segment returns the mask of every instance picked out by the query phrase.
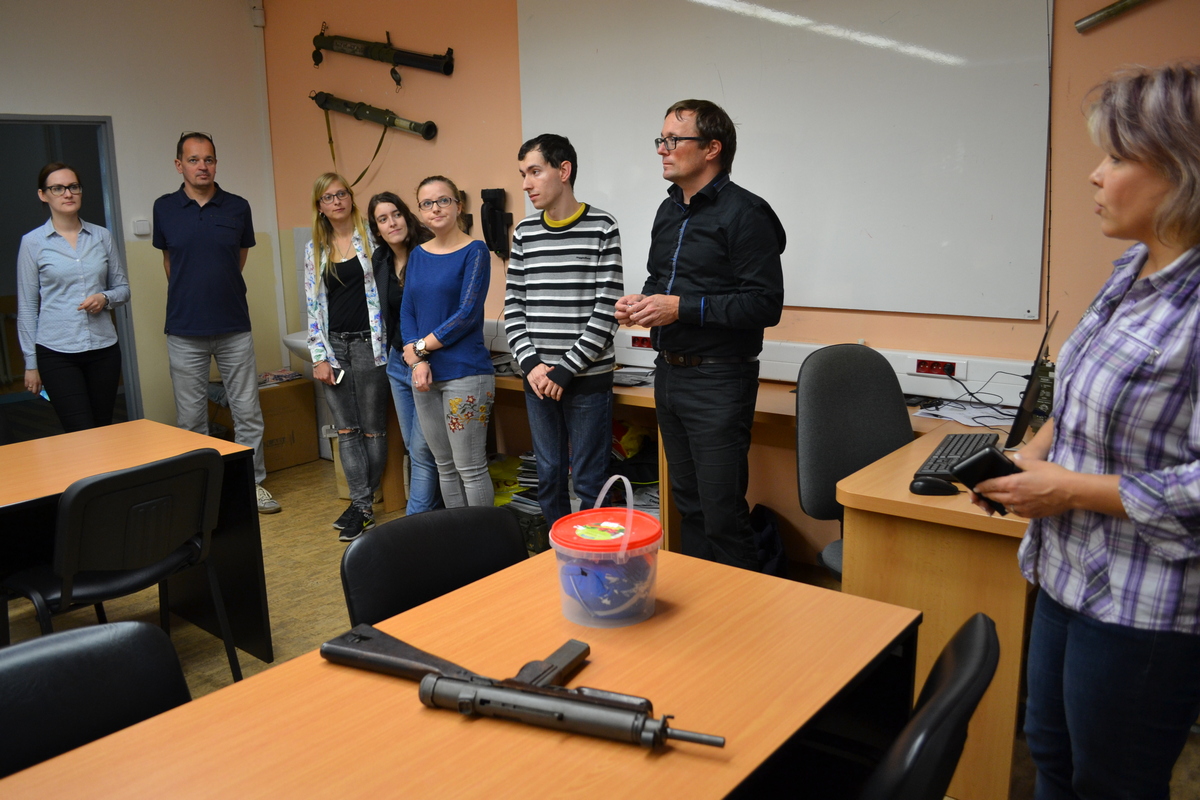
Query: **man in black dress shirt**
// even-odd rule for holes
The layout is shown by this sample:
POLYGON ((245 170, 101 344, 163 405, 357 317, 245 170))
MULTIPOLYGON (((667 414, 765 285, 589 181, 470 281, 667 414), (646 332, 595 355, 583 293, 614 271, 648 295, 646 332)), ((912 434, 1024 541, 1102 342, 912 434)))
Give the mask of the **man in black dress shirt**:
POLYGON ((681 518, 684 553, 753 570, 761 569, 750 526, 746 498, 749 450, 764 329, 779 322, 784 300, 780 257, 786 242, 784 229, 768 203, 729 180, 736 147, 736 130, 727 112, 708 100, 683 100, 668 108, 656 146, 662 161, 664 178, 673 183, 653 222, 647 279, 641 294, 624 296, 616 304, 616 316, 623 324, 649 327, 657 355, 655 397, 659 425, 670 470, 671 488, 681 518))

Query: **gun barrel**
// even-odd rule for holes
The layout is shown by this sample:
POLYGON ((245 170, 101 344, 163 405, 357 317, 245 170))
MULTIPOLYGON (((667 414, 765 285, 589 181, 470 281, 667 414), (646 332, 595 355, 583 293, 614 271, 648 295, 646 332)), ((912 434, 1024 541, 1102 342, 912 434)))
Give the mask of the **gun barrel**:
POLYGON ((465 715, 481 715, 513 720, 566 732, 588 735, 652 747, 663 743, 665 737, 714 746, 724 746, 724 740, 720 737, 670 729, 665 718, 656 721, 645 712, 592 699, 565 689, 559 690, 540 688, 532 692, 507 686, 490 685, 427 674, 420 680, 419 699, 428 707, 456 710, 465 715))
POLYGON ((665 734, 667 739, 676 739, 693 743, 717 747, 724 747, 725 743, 724 737, 689 731, 668 727, 665 734))

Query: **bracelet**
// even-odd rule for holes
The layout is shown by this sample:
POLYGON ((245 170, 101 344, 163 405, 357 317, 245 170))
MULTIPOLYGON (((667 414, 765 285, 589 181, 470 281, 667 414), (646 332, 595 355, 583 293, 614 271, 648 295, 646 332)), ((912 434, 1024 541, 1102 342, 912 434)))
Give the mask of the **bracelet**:
POLYGON ((419 365, 424 364, 429 364, 425 359, 421 359, 410 365, 410 370, 415 370, 419 365))

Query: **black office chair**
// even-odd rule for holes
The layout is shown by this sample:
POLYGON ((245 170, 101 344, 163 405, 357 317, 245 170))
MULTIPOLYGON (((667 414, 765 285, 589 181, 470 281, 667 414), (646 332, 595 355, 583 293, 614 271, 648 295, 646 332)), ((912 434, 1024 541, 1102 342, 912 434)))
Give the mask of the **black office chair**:
POLYGON ((956 768, 966 740, 968 724, 995 673, 999 657, 999 642, 993 621, 981 612, 970 618, 946 644, 930 672, 906 725, 893 739, 876 742, 876 732, 868 719, 843 729, 864 735, 862 746, 844 750, 836 746, 831 749, 820 735, 812 739, 804 728, 729 795, 736 800, 768 800, 803 797, 807 800, 942 800, 956 768))
POLYGON ((191 700, 176 653, 168 636, 146 622, 120 622, 51 634, 0 649, 0 743, 0 777, 16 772, 175 707, 191 700))
MULTIPOLYGON (((798 373, 796 407, 798 492, 802 510, 811 517, 822 520, 842 519, 844 510, 836 498, 836 483, 913 440, 913 431, 901 388, 893 368, 882 355, 868 347, 857 344, 838 344, 815 351, 803 362, 798 373)), ((840 538, 823 549, 817 560, 840 579, 842 572, 842 542, 840 538)))
POLYGON ((93 604, 100 623, 107 622, 102 603, 159 584, 160 625, 169 634, 168 577, 194 565, 205 571, 234 681, 242 677, 216 573, 207 559, 212 531, 217 522, 223 471, 222 457, 215 449, 205 448, 136 467, 84 478, 70 485, 59 499, 53 563, 28 569, 5 578, 2 589, 9 595, 25 596, 33 603, 43 635, 52 632, 52 615, 93 604))
POLYGON ((465 507, 450 509, 440 509, 389 521, 362 535, 347 547, 341 563, 341 575, 351 625, 374 624, 526 559, 528 555, 516 516, 501 507, 465 507))
POLYGON ((1000 646, 993 620, 983 613, 977 613, 964 624, 944 648, 925 682, 911 718, 868 781, 859 800, 940 800, 944 797, 964 747, 970 719, 993 678, 999 660, 1000 646))

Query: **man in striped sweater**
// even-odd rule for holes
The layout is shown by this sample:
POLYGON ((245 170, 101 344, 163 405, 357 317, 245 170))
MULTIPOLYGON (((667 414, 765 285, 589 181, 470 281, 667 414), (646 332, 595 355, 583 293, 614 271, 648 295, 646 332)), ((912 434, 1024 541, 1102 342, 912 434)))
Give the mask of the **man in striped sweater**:
POLYGON ((571 512, 567 475, 573 475, 575 491, 585 508, 593 505, 606 477, 611 446, 612 374, 614 367, 615 300, 624 293, 618 223, 612 215, 576 200, 573 190, 577 171, 577 154, 567 138, 545 133, 524 143, 517 156, 524 189, 538 213, 523 220, 515 229, 507 280, 505 315, 506 334, 513 356, 523 371, 529 421, 537 462, 539 502, 548 524, 571 512))

